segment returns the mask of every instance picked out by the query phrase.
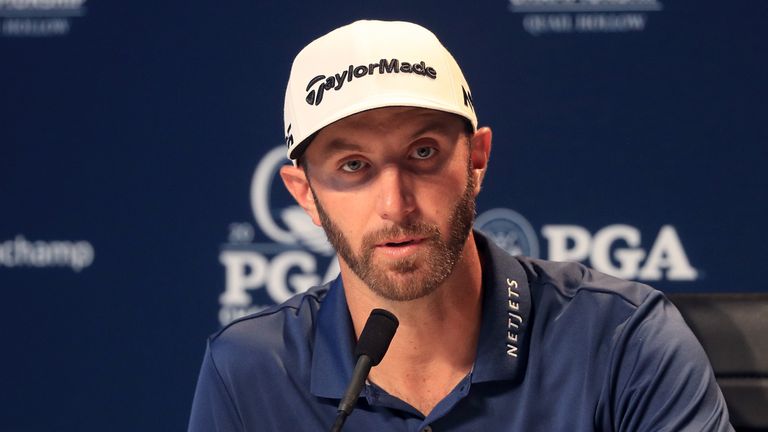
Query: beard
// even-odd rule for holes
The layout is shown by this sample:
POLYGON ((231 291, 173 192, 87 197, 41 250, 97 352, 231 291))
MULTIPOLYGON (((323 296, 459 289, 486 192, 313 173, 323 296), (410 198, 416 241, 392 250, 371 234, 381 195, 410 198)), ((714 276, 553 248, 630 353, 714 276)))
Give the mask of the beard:
POLYGON ((341 229, 331 220, 312 189, 320 221, 328 239, 339 255, 356 275, 376 294, 390 301, 405 301, 414 300, 431 294, 451 275, 460 257, 474 221, 476 204, 473 195, 475 181, 469 169, 465 190, 452 210, 449 220, 450 227, 447 240, 443 239, 442 233, 437 225, 418 221, 401 225, 395 225, 368 233, 363 236, 360 251, 353 251, 351 245, 341 229), (390 238, 413 237, 422 238, 423 252, 384 263, 374 262, 374 255, 376 245, 390 238), (399 277, 392 277, 393 273, 399 277))

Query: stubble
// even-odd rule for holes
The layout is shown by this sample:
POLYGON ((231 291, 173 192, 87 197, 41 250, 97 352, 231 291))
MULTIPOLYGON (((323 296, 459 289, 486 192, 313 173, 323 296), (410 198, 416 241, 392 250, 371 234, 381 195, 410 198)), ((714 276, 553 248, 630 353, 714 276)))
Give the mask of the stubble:
POLYGON ((431 294, 451 275, 460 257, 474 221, 476 205, 473 192, 475 184, 471 169, 468 168, 466 187, 453 209, 449 218, 449 235, 445 241, 438 226, 420 221, 414 221, 405 225, 395 225, 364 234, 359 251, 353 251, 347 238, 342 231, 329 216, 312 190, 321 224, 329 240, 339 255, 356 275, 376 294, 391 301, 405 301, 414 300, 431 294), (414 237, 423 239, 424 251, 405 258, 390 260, 385 263, 375 261, 374 257, 376 245, 390 238, 414 237))

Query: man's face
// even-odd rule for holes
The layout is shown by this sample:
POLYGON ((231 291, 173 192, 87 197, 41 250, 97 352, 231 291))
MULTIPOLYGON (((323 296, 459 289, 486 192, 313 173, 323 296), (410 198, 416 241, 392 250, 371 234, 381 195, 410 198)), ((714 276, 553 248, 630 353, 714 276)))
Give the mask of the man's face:
POLYGON ((318 218, 341 259, 373 292, 389 300, 404 301, 420 298, 434 291, 451 273, 460 257, 474 219, 475 207, 475 183, 469 160, 468 139, 461 119, 453 115, 429 110, 409 108, 385 108, 365 112, 340 121, 322 130, 308 148, 306 160, 318 218))

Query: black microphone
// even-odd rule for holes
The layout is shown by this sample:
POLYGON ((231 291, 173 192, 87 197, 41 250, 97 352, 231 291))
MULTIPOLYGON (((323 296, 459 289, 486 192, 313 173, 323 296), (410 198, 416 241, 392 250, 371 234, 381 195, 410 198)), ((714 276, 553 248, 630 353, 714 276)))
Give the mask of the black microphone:
POLYGON ((353 410, 363 385, 371 368, 379 364, 383 358, 389 346, 399 324, 397 318, 391 313, 382 309, 373 309, 362 331, 354 352, 357 361, 352 378, 344 395, 338 407, 336 420, 330 432, 339 432, 347 418, 353 410))

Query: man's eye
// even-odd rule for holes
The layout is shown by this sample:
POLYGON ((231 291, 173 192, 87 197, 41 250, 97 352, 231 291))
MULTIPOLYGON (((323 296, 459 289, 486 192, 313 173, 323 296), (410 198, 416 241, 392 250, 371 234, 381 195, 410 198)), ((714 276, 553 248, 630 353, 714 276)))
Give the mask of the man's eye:
POLYGON ((426 159, 432 156, 433 156, 436 151, 436 149, 432 147, 428 147, 424 146, 426 147, 419 147, 414 150, 412 154, 416 159, 426 159))
POLYGON ((359 160, 351 160, 344 162, 341 167, 342 170, 348 172, 356 172, 364 168, 365 164, 363 161, 359 160))

